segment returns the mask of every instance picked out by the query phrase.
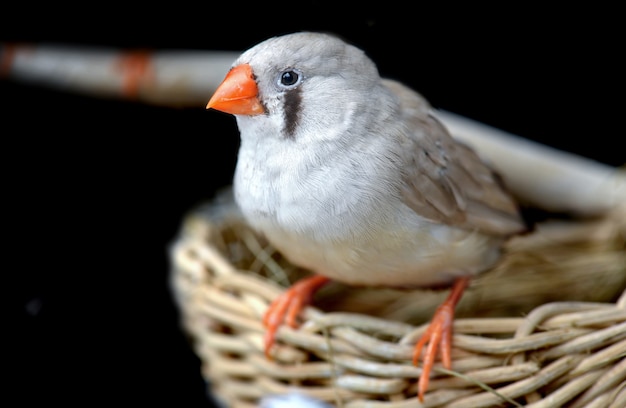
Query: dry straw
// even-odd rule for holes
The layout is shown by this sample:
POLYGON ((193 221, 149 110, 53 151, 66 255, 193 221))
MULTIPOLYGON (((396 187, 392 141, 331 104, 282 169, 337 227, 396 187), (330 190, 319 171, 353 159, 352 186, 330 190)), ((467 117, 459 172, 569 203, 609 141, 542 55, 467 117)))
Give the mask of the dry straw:
POLYGON ((212 393, 228 407, 255 407, 264 395, 297 391, 324 400, 337 407, 499 407, 520 406, 543 407, 626 407, 626 218, 623 211, 588 221, 545 222, 533 234, 510 241, 502 264, 476 279, 459 304, 453 343, 453 372, 437 366, 422 406, 416 396, 416 381, 421 369, 410 364, 413 345, 447 291, 370 289, 331 284, 317 293, 314 307, 306 309, 300 329, 281 328, 278 333, 279 343, 273 362, 264 358, 262 316, 269 303, 291 283, 309 273, 294 267, 242 222, 231 202, 220 199, 189 213, 171 250, 172 284, 181 312, 183 327, 202 362, 202 371, 212 393))

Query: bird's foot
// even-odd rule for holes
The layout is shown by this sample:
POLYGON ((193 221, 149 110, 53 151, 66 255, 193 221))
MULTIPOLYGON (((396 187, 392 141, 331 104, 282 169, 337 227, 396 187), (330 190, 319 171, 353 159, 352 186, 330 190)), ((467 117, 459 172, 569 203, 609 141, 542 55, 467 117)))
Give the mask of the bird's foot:
POLYGON ((445 368, 450 370, 451 366, 451 349, 452 329, 455 307, 459 300, 469 281, 468 277, 457 278, 448 297, 437 309, 434 314, 430 324, 425 332, 416 344, 413 355, 413 364, 417 365, 423 347, 428 344, 423 360, 422 372, 418 381, 418 399, 423 402, 424 395, 428 387, 430 375, 439 347, 441 347, 441 359, 445 368))
POLYGON ((285 322, 294 329, 297 325, 297 318, 300 312, 306 305, 310 304, 312 297, 317 290, 330 281, 330 279, 321 275, 313 275, 313 276, 300 280, 279 296, 272 302, 264 314, 263 323, 266 328, 264 340, 266 357, 271 359, 270 351, 275 341, 276 333, 280 326, 285 322))

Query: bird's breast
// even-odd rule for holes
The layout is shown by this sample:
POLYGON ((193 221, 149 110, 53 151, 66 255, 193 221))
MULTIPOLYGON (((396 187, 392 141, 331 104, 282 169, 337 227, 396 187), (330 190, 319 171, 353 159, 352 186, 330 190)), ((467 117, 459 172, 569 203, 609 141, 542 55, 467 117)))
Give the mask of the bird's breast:
POLYGON ((495 238, 445 225, 433 223, 421 217, 404 204, 387 173, 394 171, 383 166, 362 165, 365 161, 352 161, 344 159, 337 163, 314 163, 302 152, 295 151, 266 150, 271 143, 264 143, 262 148, 250 149, 241 146, 234 181, 235 198, 250 225, 268 238, 271 243, 293 263, 342 282, 355 285, 417 287, 448 284, 457 276, 475 274, 492 265, 498 257, 498 246, 495 238), (366 169, 376 169, 374 173, 362 174, 366 169))
POLYGON ((267 168, 238 171, 235 184, 236 198, 248 222, 261 233, 292 263, 342 282, 355 285, 405 287, 423 287, 449 284, 456 276, 476 274, 492 264, 498 256, 497 247, 489 236, 432 223, 420 217, 390 195, 383 198, 365 194, 345 181, 320 178, 316 181, 272 176, 268 179, 267 168))

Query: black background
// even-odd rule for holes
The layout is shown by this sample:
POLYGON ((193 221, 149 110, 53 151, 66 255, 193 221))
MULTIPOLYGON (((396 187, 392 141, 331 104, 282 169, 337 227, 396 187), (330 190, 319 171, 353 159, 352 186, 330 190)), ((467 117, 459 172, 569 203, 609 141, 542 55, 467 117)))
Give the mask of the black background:
MULTIPOLYGON (((3 189, 5 262, 2 297, 9 300, 10 323, 3 331, 9 365, 4 366, 13 382, 6 388, 18 392, 23 406, 46 401, 60 401, 67 405, 92 405, 93 401, 195 407, 209 406, 197 359, 181 334, 169 290, 167 247, 174 238, 185 212, 213 195, 216 189, 231 182, 239 136, 232 117, 197 108, 168 108, 70 93, 1 79, 3 189)), ((365 50, 378 63, 381 74, 402 80, 425 95, 435 106, 550 145, 616 166, 624 164, 623 133, 623 44, 616 10, 475 9, 461 10, 447 5, 438 10, 403 10, 398 3, 377 5, 341 13, 325 2, 228 4, 218 11, 210 5, 158 4, 134 8, 125 5, 101 4, 59 13, 59 5, 4 9, 0 41, 38 42, 154 49, 243 50, 272 35, 301 30, 322 30, 337 33, 365 50)))

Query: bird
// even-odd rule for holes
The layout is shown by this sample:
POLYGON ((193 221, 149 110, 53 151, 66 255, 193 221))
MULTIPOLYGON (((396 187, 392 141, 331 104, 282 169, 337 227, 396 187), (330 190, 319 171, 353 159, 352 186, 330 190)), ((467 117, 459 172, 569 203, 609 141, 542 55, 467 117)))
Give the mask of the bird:
POLYGON ((313 273, 298 281, 272 302, 263 316, 265 353, 270 359, 278 328, 285 324, 296 328, 303 308, 312 303, 314 294, 331 280, 358 287, 380 287, 406 289, 429 288, 450 288, 449 294, 439 306, 413 351, 413 364, 423 363, 417 386, 419 401, 424 399, 433 365, 439 353, 444 367, 451 369, 452 328, 455 308, 473 277, 494 267, 503 255, 503 242, 528 230, 519 205, 497 172, 470 147, 454 139, 444 125, 436 118, 434 109, 420 93, 394 79, 381 77, 375 62, 363 50, 331 32, 298 31, 267 38, 243 52, 234 62, 205 107, 235 116, 240 142, 233 179, 235 201, 250 226, 261 234, 291 262, 313 273))

